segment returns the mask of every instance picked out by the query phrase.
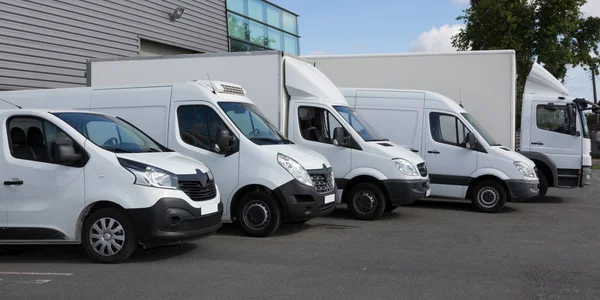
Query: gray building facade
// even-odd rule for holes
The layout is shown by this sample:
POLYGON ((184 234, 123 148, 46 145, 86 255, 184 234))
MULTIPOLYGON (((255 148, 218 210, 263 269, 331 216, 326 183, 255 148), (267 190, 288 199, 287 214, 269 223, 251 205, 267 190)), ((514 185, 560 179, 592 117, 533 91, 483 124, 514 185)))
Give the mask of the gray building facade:
POLYGON ((29 0, 0 0, 0 90, 70 87, 86 86, 86 59, 91 58, 98 58, 191 53, 211 53, 229 51, 227 15, 227 0, 29 0), (178 7, 183 8, 183 14, 172 21, 171 17, 178 7))

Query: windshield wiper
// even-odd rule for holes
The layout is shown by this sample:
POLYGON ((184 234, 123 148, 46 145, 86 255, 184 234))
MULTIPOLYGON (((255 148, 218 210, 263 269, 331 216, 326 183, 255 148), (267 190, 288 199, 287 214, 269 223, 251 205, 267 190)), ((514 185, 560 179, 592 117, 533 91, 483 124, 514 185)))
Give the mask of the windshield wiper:
POLYGON ((106 150, 113 151, 116 153, 136 153, 133 151, 128 150, 121 148, 117 147, 115 148, 105 148, 106 150))
POLYGON ((389 139, 370 139, 372 140, 367 140, 368 142, 372 142, 385 141, 389 141, 389 139))
POLYGON ((271 138, 261 137, 257 137, 253 138, 250 138, 250 140, 254 140, 266 142, 275 143, 273 144, 286 143, 282 140, 279 140, 271 138))
POLYGON ((149 147, 147 152, 162 152, 161 150, 156 148, 150 147, 149 147))

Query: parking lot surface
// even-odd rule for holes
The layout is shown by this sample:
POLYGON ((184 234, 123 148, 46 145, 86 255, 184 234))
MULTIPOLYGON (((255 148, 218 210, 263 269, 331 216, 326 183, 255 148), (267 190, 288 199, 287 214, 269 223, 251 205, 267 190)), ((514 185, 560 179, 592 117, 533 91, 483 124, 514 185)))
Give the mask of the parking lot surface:
POLYGON ((386 214, 382 220, 368 222, 349 219, 346 209, 336 210, 331 216, 312 220, 303 225, 284 225, 275 236, 261 239, 245 237, 228 224, 216 235, 199 241, 178 246, 137 252, 128 262, 118 265, 92 264, 81 248, 74 246, 18 249, 4 248, 0 256, 0 299, 294 299, 600 299, 600 172, 594 171, 594 184, 583 189, 562 190, 550 189, 548 197, 542 201, 534 200, 524 203, 509 203, 500 214, 485 214, 477 212, 466 202, 422 201, 386 214))

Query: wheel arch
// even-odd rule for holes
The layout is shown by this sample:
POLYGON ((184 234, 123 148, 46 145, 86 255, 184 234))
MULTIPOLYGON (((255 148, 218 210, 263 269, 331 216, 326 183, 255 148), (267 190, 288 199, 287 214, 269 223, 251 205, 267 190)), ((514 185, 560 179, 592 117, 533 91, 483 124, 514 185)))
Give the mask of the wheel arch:
POLYGON ((361 175, 354 177, 347 182, 344 186, 342 193, 341 199, 341 203, 346 203, 346 197, 351 189, 355 186, 360 183, 367 182, 375 184, 379 188, 380 188, 383 193, 385 197, 386 205, 390 205, 391 197, 389 190, 385 187, 381 180, 377 178, 370 175, 361 175))
POLYGON ((101 209, 106 208, 116 208, 122 210, 124 213, 125 211, 124 207, 114 202, 105 200, 101 200, 89 204, 82 210, 77 219, 76 228, 76 240, 81 243, 81 238, 83 225, 88 216, 101 209))
POLYGON ((483 175, 476 178, 470 183, 465 194, 465 198, 468 199, 470 198, 474 188, 476 185, 483 181, 490 180, 499 183, 505 190, 507 196, 507 200, 511 200, 511 195, 510 191, 506 182, 499 177, 494 175, 488 174, 487 175, 483 175))
POLYGON ((539 171, 543 172, 546 177, 548 181, 548 187, 555 187, 558 182, 558 173, 556 165, 551 158, 546 155, 542 153, 536 152, 522 151, 524 152, 518 152, 528 158, 534 162, 539 171))
POLYGON ((258 191, 264 192, 268 194, 273 197, 280 206, 283 211, 285 211, 285 205, 272 189, 260 184, 249 184, 240 188, 234 192, 230 205, 230 218, 232 222, 235 222, 236 213, 237 206, 239 202, 243 197, 245 195, 251 192, 258 191))

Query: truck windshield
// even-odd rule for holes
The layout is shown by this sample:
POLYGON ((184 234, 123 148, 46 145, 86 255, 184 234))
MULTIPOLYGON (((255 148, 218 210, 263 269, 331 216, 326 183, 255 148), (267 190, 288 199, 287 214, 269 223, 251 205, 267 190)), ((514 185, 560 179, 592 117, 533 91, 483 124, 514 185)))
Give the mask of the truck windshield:
POLYGON ((366 121, 362 120, 356 112, 352 108, 345 106, 333 106, 340 114, 351 126, 361 137, 361 138, 367 142, 372 141, 387 141, 387 139, 383 139, 379 137, 366 121))
POLYGON ((586 114, 584 110, 579 109, 579 111, 581 119, 583 135, 584 138, 590 138, 588 127, 587 118, 586 114))
POLYGON ((245 136, 253 142, 259 145, 280 144, 292 144, 292 142, 283 137, 283 135, 262 115, 260 111, 255 105, 250 103, 228 102, 219 102, 219 105, 228 117, 245 136))
POLYGON ((502 145, 494 141, 490 134, 487 133, 475 119, 473 116, 468 113, 461 113, 461 114, 473 127, 484 139, 490 146, 500 146, 502 145))
POLYGON ((61 119, 79 132, 96 145, 106 150, 117 153, 134 153, 157 152, 171 152, 173 151, 161 145, 131 124, 120 118, 116 117, 98 114, 73 112, 66 113, 55 113, 54 115, 61 119))

